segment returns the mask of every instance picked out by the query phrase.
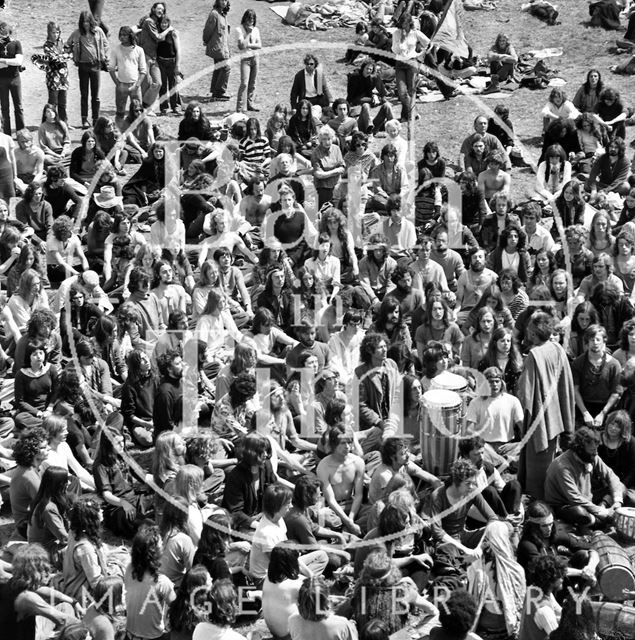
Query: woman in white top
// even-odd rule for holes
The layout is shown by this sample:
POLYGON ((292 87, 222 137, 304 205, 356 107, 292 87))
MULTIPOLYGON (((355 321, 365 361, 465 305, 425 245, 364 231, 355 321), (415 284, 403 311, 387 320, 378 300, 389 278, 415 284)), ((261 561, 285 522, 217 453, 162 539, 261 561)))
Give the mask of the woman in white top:
POLYGON ((49 444, 49 451, 46 459, 43 464, 43 468, 51 466, 55 466, 63 468, 68 471, 72 471, 79 481, 83 490, 94 492, 96 490, 94 481, 92 475, 78 462, 66 441, 68 434, 67 421, 65 417, 59 416, 54 414, 47 417, 44 421, 42 425, 48 434, 49 444))
POLYGON ((262 48, 260 32, 256 25, 256 12, 252 9, 248 9, 243 14, 240 25, 237 29, 238 48, 243 55, 240 62, 241 76, 240 85, 238 90, 236 112, 244 112, 244 95, 247 90, 247 111, 260 111, 255 107, 254 100, 255 87, 259 66, 259 57, 256 52, 262 48), (244 55, 250 53, 254 55, 244 55))
POLYGON ((554 87, 551 92, 547 103, 541 112, 543 117, 543 132, 546 131, 550 124, 555 120, 560 119, 574 121, 581 114, 569 99, 568 101, 566 94, 562 88, 558 87, 554 87))
POLYGON ((210 590, 210 597, 209 601, 211 610, 209 614, 209 622, 200 622, 195 628, 191 640, 246 640, 246 638, 231 628, 235 622, 239 609, 238 597, 233 583, 229 579, 215 580, 210 590))
POLYGON ((12 337, 16 344, 25 331, 27 324, 34 310, 41 307, 49 309, 48 298, 42 287, 41 275, 33 269, 27 269, 20 277, 17 292, 11 296, 2 311, 2 320, 4 321, 6 337, 12 337))
POLYGON ((340 261, 335 257, 331 255, 331 243, 329 235, 323 232, 318 236, 317 248, 313 252, 313 257, 307 260, 304 265, 306 270, 313 275, 319 288, 326 294, 328 292, 328 300, 330 304, 336 297, 340 289, 340 282, 341 278, 340 269, 340 261))
POLYGON ((65 215, 61 215, 54 221, 47 239, 47 268, 49 281, 53 284, 58 283, 73 275, 79 275, 80 271, 77 267, 81 267, 81 270, 89 270, 89 264, 83 252, 80 239, 73 231, 73 222, 71 218, 65 215))
POLYGON ((180 250, 185 249, 186 242, 185 235, 185 227, 183 222, 179 217, 179 213, 178 209, 171 207, 166 210, 165 202, 161 202, 156 211, 157 221, 151 225, 150 236, 150 244, 157 247, 169 249, 175 256, 180 250))
POLYGON ((545 159, 539 164, 536 176, 536 185, 535 190, 537 195, 545 202, 551 202, 557 198, 561 193, 564 187, 571 179, 572 168, 571 164, 567 159, 566 153, 559 143, 548 147, 545 153, 545 159))
POLYGON ((402 106, 401 117, 401 122, 408 122, 415 104, 417 79, 419 70, 417 45, 425 53, 431 41, 420 31, 416 30, 414 19, 410 14, 404 14, 401 19, 400 27, 394 30, 392 36, 392 52, 399 57, 395 67, 397 91, 402 106))
POLYGON ((216 290, 212 290, 208 295, 207 302, 196 325, 196 331, 199 338, 207 344, 208 358, 217 359, 223 356, 223 352, 233 352, 234 341, 240 343, 244 336, 237 327, 226 304, 224 296, 216 290))
POLYGON ((254 253, 249 250, 237 232, 226 230, 226 215, 224 209, 217 209, 210 215, 210 236, 204 240, 200 246, 199 258, 198 263, 200 267, 206 261, 209 252, 222 247, 227 248, 232 254, 236 248, 252 263, 256 264, 258 260, 254 253))

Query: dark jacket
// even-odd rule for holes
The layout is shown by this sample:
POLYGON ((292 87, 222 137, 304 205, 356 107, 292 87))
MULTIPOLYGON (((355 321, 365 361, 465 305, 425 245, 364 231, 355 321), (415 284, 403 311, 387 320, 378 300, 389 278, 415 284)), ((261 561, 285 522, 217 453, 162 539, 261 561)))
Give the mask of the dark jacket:
MULTIPOLYGON (((530 269, 530 258, 528 253, 525 249, 518 252, 520 257, 518 271, 518 278, 524 283, 526 283, 529 277, 530 269)), ((496 247, 489 255, 487 259, 487 267, 491 269, 497 273, 501 272, 503 268, 502 263, 502 257, 503 247, 496 247)))
POLYGON ((266 487, 277 480, 271 466, 270 460, 266 460, 265 465, 259 471, 259 487, 257 493, 254 487, 253 480, 250 468, 243 461, 236 465, 226 476, 222 507, 232 514, 234 529, 249 528, 255 516, 262 512, 263 495, 266 487))
MULTIPOLYGON (((332 97, 324 69, 321 64, 315 69, 318 95, 318 103, 322 106, 326 106, 330 105, 332 101, 332 97), (319 87, 320 81, 322 86, 322 93, 319 92, 319 87)), ((295 75, 291 89, 290 100, 292 108, 297 110, 299 106, 299 101, 306 97, 305 75, 305 71, 303 68, 295 75)))
POLYGON ((384 421, 389 417, 382 409, 382 405, 386 405, 389 413, 395 408, 396 395, 400 387, 400 375, 396 363, 390 359, 386 359, 384 367, 388 381, 388 397, 384 403, 384 391, 381 384, 379 371, 374 371, 371 365, 363 364, 356 368, 355 377, 358 382, 359 406, 359 429, 364 430, 374 427, 383 427, 386 436, 384 421))
POLYGON ((174 430, 182 421, 182 396, 180 379, 165 378, 159 387, 155 397, 153 413, 154 433, 154 439, 163 431, 174 430))

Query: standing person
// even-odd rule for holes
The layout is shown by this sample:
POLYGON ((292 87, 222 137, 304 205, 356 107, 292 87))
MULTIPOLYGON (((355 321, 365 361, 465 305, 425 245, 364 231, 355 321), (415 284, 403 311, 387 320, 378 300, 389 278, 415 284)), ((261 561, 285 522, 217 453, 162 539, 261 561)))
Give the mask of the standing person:
POLYGON ((147 68, 145 54, 142 48, 137 45, 136 37, 131 27, 122 25, 118 33, 119 43, 113 47, 111 63, 109 69, 110 76, 115 84, 115 95, 116 115, 120 120, 125 117, 128 98, 141 98, 140 88, 147 74, 147 68))
POLYGON ((409 14, 404 14, 401 19, 399 27, 393 32, 392 51, 397 57, 395 71, 398 96, 402 105, 401 122, 409 122, 413 110, 415 105, 417 81, 419 71, 418 54, 417 47, 421 47, 425 53, 431 41, 420 31, 415 28, 414 18, 409 14))
POLYGON ((164 39, 157 44, 157 60, 161 76, 160 99, 161 115, 166 115, 169 104, 174 114, 178 115, 182 113, 180 96, 177 90, 178 77, 182 75, 180 71, 180 40, 177 31, 172 28, 170 19, 165 15, 161 18, 160 25, 161 32, 168 32, 164 39))
POLYGON ((9 95, 13 101, 16 131, 25 127, 22 103, 20 72, 23 64, 22 47, 20 41, 11 39, 12 29, 6 22, 0 22, 0 108, 2 113, 3 131, 6 135, 11 135, 10 105, 9 95))
POLYGON ((46 75, 46 85, 48 92, 48 103, 55 105, 61 120, 67 123, 67 92, 69 87, 68 78, 68 69, 67 60, 72 56, 64 51, 64 47, 61 37, 61 31, 57 22, 51 20, 47 26, 47 38, 43 46, 43 53, 33 55, 32 60, 36 66, 45 71, 46 75))
POLYGON ((210 92, 213 100, 220 101, 227 101, 231 98, 227 93, 227 89, 230 72, 230 68, 227 62, 229 58, 229 27, 226 16, 229 10, 229 0, 215 0, 213 8, 208 17, 203 32, 203 42, 206 48, 206 55, 214 60, 214 69, 211 81, 210 92))
POLYGON ((90 11, 81 11, 78 23, 78 29, 73 32, 67 42, 66 46, 71 49, 74 63, 78 67, 82 125, 84 129, 90 128, 91 124, 88 118, 88 96, 90 87, 92 119, 94 123, 99 116, 100 106, 99 92, 100 88, 100 72, 102 68, 107 67, 109 59, 109 50, 107 38, 101 28, 96 25, 95 19, 90 11))
POLYGON ((166 13, 166 6, 164 2, 156 2, 152 5, 149 15, 140 20, 138 39, 139 46, 144 50, 146 59, 147 73, 142 87, 143 97, 143 106, 149 116, 153 116, 152 108, 159 94, 161 83, 161 75, 157 60, 159 43, 164 40, 173 29, 170 25, 165 31, 160 32, 160 23, 166 13))
POLYGON ((525 361, 524 370, 517 384, 518 396, 525 411, 522 436, 529 438, 520 455, 518 478, 523 487, 524 492, 537 499, 544 499, 544 481, 547 469, 556 456, 557 438, 560 434, 573 432, 575 397, 572 373, 564 349, 550 338, 554 331, 553 319, 544 312, 537 312, 532 316, 527 329, 527 335, 534 344, 525 361))
POLYGON ((262 48, 262 44, 259 30, 256 24, 256 14, 252 9, 248 9, 243 15, 241 21, 241 25, 237 28, 238 44, 238 48, 243 54, 240 61, 241 77, 238 93, 236 112, 244 112, 244 104, 243 100, 245 91, 247 91, 247 110, 256 112, 261 110, 254 105, 254 97, 256 81, 259 68, 259 58, 257 50, 262 48))

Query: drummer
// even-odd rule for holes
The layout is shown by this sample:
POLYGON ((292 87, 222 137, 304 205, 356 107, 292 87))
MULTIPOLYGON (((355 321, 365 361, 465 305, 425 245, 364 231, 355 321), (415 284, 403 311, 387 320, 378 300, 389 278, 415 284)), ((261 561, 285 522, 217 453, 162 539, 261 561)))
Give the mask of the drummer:
POLYGON ((582 530, 607 528, 612 522, 615 510, 623 505, 623 486, 616 474, 606 465, 598 455, 599 436, 596 431, 588 427, 582 427, 574 433, 571 448, 554 460, 548 468, 545 483, 545 497, 547 502, 553 509, 557 517, 571 524, 578 525, 582 530), (592 480, 595 486, 603 485, 603 499, 593 501, 592 480))

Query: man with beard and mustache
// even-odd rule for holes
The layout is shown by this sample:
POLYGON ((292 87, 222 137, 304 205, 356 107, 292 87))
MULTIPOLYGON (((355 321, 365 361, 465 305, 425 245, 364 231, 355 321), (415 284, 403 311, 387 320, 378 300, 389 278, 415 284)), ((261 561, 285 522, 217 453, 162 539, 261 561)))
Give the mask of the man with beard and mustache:
POLYGON ((303 353, 307 351, 316 357, 318 361, 318 373, 320 373, 329 362, 328 346, 324 343, 315 340, 316 336, 316 328, 313 322, 307 318, 303 318, 296 330, 299 343, 288 353, 286 358, 287 372, 289 376, 296 371, 301 370, 300 362, 300 358, 303 353))
POLYGON ((385 295, 393 272, 397 267, 397 261, 388 255, 388 239, 382 232, 370 235, 366 249, 366 256, 359 261, 359 277, 361 285, 371 299, 371 306, 378 308, 380 302, 385 295))
POLYGON ((615 510, 623 505, 623 487, 617 476, 602 460, 597 454, 600 437, 598 433, 589 427, 582 427, 575 432, 571 448, 554 460, 548 468, 545 483, 545 499, 553 509, 556 517, 566 522, 584 527, 601 528, 610 523, 615 510), (605 496, 594 503, 593 495, 600 486, 605 490, 600 494, 605 496))
POLYGON ((388 294, 399 301, 402 320, 410 329, 413 323, 413 315, 418 311, 422 312, 425 302, 425 297, 421 289, 413 287, 413 277, 410 267, 398 266, 391 276, 391 280, 395 286, 388 294))
POLYGON ((470 252, 470 268, 462 273, 458 279, 457 286, 457 298, 456 302, 458 314, 458 321, 459 327, 466 320, 470 312, 480 299, 483 293, 487 287, 496 282, 498 275, 492 270, 485 267, 486 258, 484 249, 476 248, 470 252))
POLYGON ((157 364, 162 380, 156 392, 153 412, 154 436, 155 442, 157 437, 162 431, 175 430, 182 421, 182 399, 181 380, 183 372, 183 362, 179 350, 169 350, 157 358, 157 364))
POLYGON ((584 344, 588 351, 575 359, 571 366, 575 388, 576 414, 576 423, 598 428, 602 427, 606 417, 614 406, 620 399, 623 389, 620 384, 621 366, 617 360, 607 353, 606 345, 607 339, 607 330, 599 324, 593 324, 587 328, 584 334, 584 344))
POLYGON ((431 253, 431 259, 442 267, 446 278, 449 290, 456 293, 458 280, 461 274, 465 272, 465 267, 461 255, 456 251, 449 248, 448 228, 443 225, 437 225, 432 233, 432 235, 435 245, 434 249, 431 253))

